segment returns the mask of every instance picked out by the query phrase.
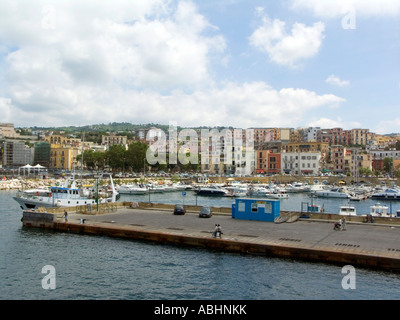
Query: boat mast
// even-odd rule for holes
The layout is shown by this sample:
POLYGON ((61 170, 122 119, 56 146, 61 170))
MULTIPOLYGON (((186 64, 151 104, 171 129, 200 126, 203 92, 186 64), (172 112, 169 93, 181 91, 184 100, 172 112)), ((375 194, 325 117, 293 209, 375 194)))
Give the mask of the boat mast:
POLYGON ((82 135, 82 143, 81 158, 81 181, 83 181, 83 165, 84 161, 83 163, 84 157, 84 137, 85 133, 83 130, 82 135))

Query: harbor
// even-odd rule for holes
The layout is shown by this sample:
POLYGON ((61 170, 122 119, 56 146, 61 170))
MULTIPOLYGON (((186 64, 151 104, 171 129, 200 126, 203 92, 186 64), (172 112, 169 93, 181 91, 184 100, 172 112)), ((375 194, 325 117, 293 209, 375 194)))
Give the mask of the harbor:
POLYGON ((226 252, 303 260, 307 261, 358 266, 398 272, 400 268, 400 246, 397 242, 400 230, 400 211, 397 195, 399 189, 395 186, 335 186, 320 184, 252 184, 235 181, 223 184, 213 183, 198 184, 178 183, 166 183, 161 180, 134 184, 124 183, 115 185, 110 175, 110 184, 77 187, 75 179, 63 181, 63 187, 50 187, 39 193, 38 188, 20 190, 14 198, 23 210, 22 222, 24 227, 33 227, 71 233, 106 236, 116 238, 154 242, 226 252), (224 226, 223 239, 214 239, 211 235, 213 223, 224 226), (199 213, 203 206, 212 207, 212 219, 199 219, 199 213), (332 225, 345 218, 348 229, 336 231, 332 225), (178 203, 188 212, 180 217, 171 214, 178 203), (354 203, 369 203, 368 212, 365 207, 357 208, 354 203), (108 198, 99 198, 99 188, 103 194, 113 194, 108 198), (391 197, 381 197, 384 192, 396 194, 391 197), (382 203, 372 200, 377 194, 382 203), (64 214, 69 214, 69 219, 65 220, 64 214))
POLYGON ((398 272, 400 271, 400 220, 381 218, 372 223, 365 222, 362 217, 348 217, 345 231, 333 231, 333 223, 339 219, 339 215, 331 214, 309 214, 305 216, 295 212, 282 212, 281 216, 296 217, 290 222, 277 223, 234 219, 229 208, 216 208, 211 219, 199 219, 199 208, 190 205, 186 214, 181 216, 173 215, 173 205, 149 203, 121 202, 116 205, 101 205, 100 211, 68 211, 68 222, 63 215, 65 208, 54 209, 52 213, 25 211, 22 218, 24 227, 34 227, 62 232, 126 239, 220 251, 224 252, 318 262, 341 265, 351 265, 359 267, 398 272), (223 232, 223 239, 216 239, 211 236, 215 224, 221 224, 223 232))

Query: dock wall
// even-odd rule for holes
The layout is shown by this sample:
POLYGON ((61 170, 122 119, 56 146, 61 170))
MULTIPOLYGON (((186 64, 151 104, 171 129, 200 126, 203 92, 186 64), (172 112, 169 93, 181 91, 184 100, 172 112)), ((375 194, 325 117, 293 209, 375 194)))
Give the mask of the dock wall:
POLYGON ((328 263, 344 265, 349 264, 355 266, 374 268, 393 271, 400 272, 400 259, 379 253, 374 254, 368 253, 365 254, 352 251, 341 250, 313 247, 307 247, 277 243, 245 241, 247 239, 217 239, 207 236, 184 234, 180 234, 157 231, 145 230, 132 226, 114 225, 110 225, 106 223, 92 224, 73 223, 71 222, 66 223, 57 221, 56 216, 50 213, 24 212, 22 221, 25 227, 34 227, 54 230, 54 231, 78 234, 100 236, 151 242, 174 245, 192 247, 234 253, 248 254, 269 257, 276 257, 307 261, 328 263))
POLYGON ((91 225, 54 222, 53 229, 54 230, 79 234, 92 235, 152 242, 174 245, 192 247, 234 253, 238 253, 269 257, 276 257, 315 262, 321 262, 342 265, 349 265, 387 270, 400 272, 400 259, 387 256, 374 255, 340 251, 326 250, 319 248, 309 248, 275 244, 258 243, 225 239, 218 239, 207 237, 200 237, 188 235, 157 232, 117 226, 91 225))

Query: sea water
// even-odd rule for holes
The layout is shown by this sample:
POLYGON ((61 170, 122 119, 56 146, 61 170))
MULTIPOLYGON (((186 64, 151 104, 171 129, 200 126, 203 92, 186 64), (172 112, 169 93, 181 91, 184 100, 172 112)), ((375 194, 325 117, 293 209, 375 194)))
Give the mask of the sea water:
MULTIPOLYGON (((345 289, 342 283, 347 274, 343 272, 343 266, 332 265, 320 263, 306 263, 292 260, 216 252, 200 249, 188 248, 95 236, 60 233, 38 229, 23 228, 21 221, 22 211, 12 197, 15 191, 0 191, 0 299, 5 300, 50 300, 87 300, 91 299, 132 300, 281 300, 322 299, 326 300, 347 299, 399 299, 400 274, 383 271, 356 268, 354 276, 355 289, 345 289), (42 270, 47 266, 51 266, 54 273, 50 282, 48 280, 49 273, 42 270)), ((181 191, 167 194, 150 195, 151 201, 168 202, 172 203, 182 201, 193 205, 197 199, 198 205, 215 204, 230 206, 232 199, 215 199, 197 198, 189 192, 183 197, 181 191)), ((308 200, 298 195, 292 196, 288 199, 282 201, 282 207, 299 207, 299 201, 308 200)), ((144 201, 147 196, 123 196, 120 200, 144 201)), ((330 198, 325 204, 337 208, 341 201, 333 205, 330 198)))

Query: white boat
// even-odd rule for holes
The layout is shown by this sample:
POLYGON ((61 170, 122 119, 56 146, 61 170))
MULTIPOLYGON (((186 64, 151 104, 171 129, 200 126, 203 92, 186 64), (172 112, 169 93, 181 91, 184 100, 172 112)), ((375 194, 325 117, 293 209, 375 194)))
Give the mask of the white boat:
POLYGON ((346 189, 342 187, 338 187, 340 188, 333 188, 325 190, 316 191, 314 194, 318 197, 331 198, 350 198, 349 192, 348 194, 346 190, 346 189))
MULTIPOLYGON (((66 185, 58 187, 51 187, 49 192, 39 192, 41 191, 32 192, 32 189, 18 192, 13 199, 18 202, 23 210, 32 209, 37 209, 41 207, 47 208, 58 207, 67 207, 85 205, 97 203, 94 197, 83 196, 83 190, 76 187, 76 182, 74 179, 70 187, 66 185)), ((112 193, 111 197, 103 198, 99 198, 98 203, 104 203, 116 202, 118 194, 115 190, 111 175, 110 174, 112 193)))
POLYGON ((251 196, 255 196, 255 197, 259 196, 263 197, 266 196, 271 193, 271 189, 264 187, 253 187, 248 190, 248 195, 251 196))
POLYGON ((254 197, 265 197, 273 199, 285 199, 289 197, 289 195, 286 191, 285 189, 278 188, 272 187, 274 188, 264 187, 254 187, 256 188, 251 188, 248 193, 249 196, 254 197))
POLYGON ((156 193, 162 193, 167 190, 163 185, 153 184, 148 184, 143 187, 145 188, 147 192, 156 193))
POLYGON ((376 204, 370 207, 370 215, 374 217, 391 217, 390 213, 388 213, 388 206, 381 205, 380 203, 376 203, 376 204))
POLYGON ((266 197, 274 199, 285 199, 289 198, 289 194, 285 190, 277 188, 276 188, 266 196, 266 197))
POLYGON ((178 182, 173 184, 172 183, 172 187, 173 187, 175 191, 183 191, 189 189, 189 186, 180 182, 178 182))
POLYGON ((224 195, 230 197, 243 197, 247 196, 248 192, 248 188, 243 186, 238 187, 236 186, 230 186, 225 188, 227 191, 228 192, 224 195))
POLYGON ((356 209, 355 207, 351 206, 341 206, 339 211, 339 215, 352 216, 357 216, 356 209))
POLYGON ((311 190, 310 186, 302 183, 294 182, 296 183, 290 184, 287 186, 286 191, 289 193, 297 193, 308 192, 311 190))
POLYGON ((147 190, 145 187, 138 185, 129 184, 127 185, 122 185, 118 188, 118 192, 121 194, 144 194, 148 191, 147 190))
POLYGON ((381 200, 400 200, 400 192, 399 188, 388 188, 380 192, 374 193, 373 193, 371 197, 372 199, 381 200))
POLYGON ((326 186, 327 185, 321 184, 314 184, 309 186, 311 194, 312 193, 314 193, 318 191, 322 191, 327 189, 326 186))

